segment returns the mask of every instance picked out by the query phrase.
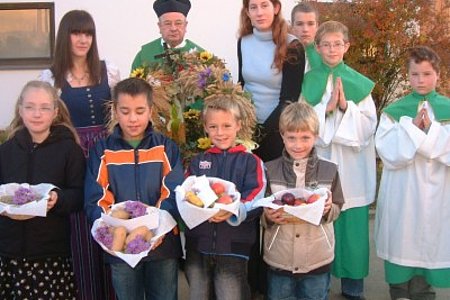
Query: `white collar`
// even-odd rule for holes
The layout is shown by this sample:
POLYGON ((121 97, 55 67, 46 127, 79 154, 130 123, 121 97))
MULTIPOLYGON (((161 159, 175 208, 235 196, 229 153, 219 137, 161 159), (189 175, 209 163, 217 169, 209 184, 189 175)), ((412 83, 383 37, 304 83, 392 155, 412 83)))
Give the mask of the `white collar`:
MULTIPOLYGON (((186 39, 183 39, 183 40, 180 44, 175 47, 174 46, 175 50, 177 48, 182 48, 186 46, 186 39)), ((161 40, 161 45, 164 47, 165 40, 164 42, 163 38, 159 39, 161 40)), ((172 48, 172 47, 169 46, 169 44, 166 45, 170 48, 172 48)))

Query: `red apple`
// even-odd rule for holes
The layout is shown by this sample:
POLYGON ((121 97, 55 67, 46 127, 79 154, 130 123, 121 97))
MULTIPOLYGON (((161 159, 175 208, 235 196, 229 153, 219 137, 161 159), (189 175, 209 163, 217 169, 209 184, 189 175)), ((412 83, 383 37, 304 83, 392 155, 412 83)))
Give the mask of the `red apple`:
POLYGON ((227 194, 223 194, 217 201, 216 199, 216 203, 227 204, 231 204, 233 201, 233 199, 227 194))
POLYGON ((282 202, 288 205, 294 205, 295 200, 295 196, 291 193, 287 192, 288 193, 284 193, 281 198, 282 202))
POLYGON ((301 198, 296 198, 294 202, 294 206, 298 206, 304 204, 305 204, 305 199, 301 198))
POLYGON ((218 182, 215 182, 210 185, 211 188, 215 193, 218 196, 222 195, 225 191, 225 187, 222 183, 218 182))
POLYGON ((272 203, 278 205, 283 206, 284 204, 281 200, 277 199, 276 199, 272 201, 272 203))
POLYGON ((310 204, 315 202, 316 201, 320 198, 320 195, 318 194, 312 194, 306 201, 306 203, 310 204))

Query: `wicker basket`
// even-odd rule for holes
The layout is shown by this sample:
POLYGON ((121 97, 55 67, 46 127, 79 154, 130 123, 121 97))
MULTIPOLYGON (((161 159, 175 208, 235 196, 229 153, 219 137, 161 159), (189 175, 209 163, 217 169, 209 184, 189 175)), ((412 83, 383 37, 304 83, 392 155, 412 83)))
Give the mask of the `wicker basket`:
POLYGON ((283 215, 282 215, 289 225, 290 224, 302 224, 307 223, 307 222, 286 212, 284 212, 283 215))
POLYGON ((5 204, 12 204, 13 202, 13 196, 9 195, 3 195, 5 196, 0 196, 0 202, 4 203, 5 204))

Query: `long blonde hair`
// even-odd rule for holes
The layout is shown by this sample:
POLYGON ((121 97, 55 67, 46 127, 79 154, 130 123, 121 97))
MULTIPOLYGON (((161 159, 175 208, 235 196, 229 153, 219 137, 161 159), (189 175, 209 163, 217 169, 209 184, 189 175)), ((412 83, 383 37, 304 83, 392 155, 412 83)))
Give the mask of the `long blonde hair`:
MULTIPOLYGON (((284 63, 287 57, 288 53, 288 40, 287 40, 289 25, 283 17, 281 11, 281 0, 270 0, 274 7, 279 7, 279 11, 274 17, 272 25, 272 37, 273 41, 276 46, 273 64, 277 70, 281 72, 284 63)), ((247 13, 249 9, 249 4, 250 0, 243 0, 243 4, 240 15, 240 19, 239 38, 246 36, 253 33, 253 26, 249 17, 247 13)))
POLYGON ((54 105, 57 110, 57 114, 52 123, 52 126, 61 125, 66 127, 72 132, 74 139, 80 145, 80 141, 75 129, 70 118, 70 115, 67 108, 65 104, 59 97, 56 89, 46 82, 34 80, 28 82, 23 88, 17 101, 15 106, 15 110, 14 117, 8 128, 8 140, 15 136, 18 131, 24 128, 24 124, 19 112, 20 106, 23 102, 25 94, 32 89, 41 89, 48 93, 48 94, 53 101, 54 105))

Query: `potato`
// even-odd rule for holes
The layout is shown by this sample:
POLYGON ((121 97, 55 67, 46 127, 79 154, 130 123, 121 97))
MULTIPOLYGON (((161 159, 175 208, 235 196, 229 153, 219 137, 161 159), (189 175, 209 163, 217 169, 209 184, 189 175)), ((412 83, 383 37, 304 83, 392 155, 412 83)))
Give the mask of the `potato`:
POLYGON ((131 231, 126 238, 125 243, 125 245, 127 245, 139 235, 145 238, 149 230, 146 226, 139 226, 131 231))
POLYGON ((112 210, 110 214, 110 216, 115 217, 113 218, 126 219, 130 219, 130 214, 126 211, 124 209, 118 208, 119 209, 112 210))
POLYGON ((148 242, 150 242, 150 241, 155 235, 150 229, 145 236, 145 240, 148 242))
POLYGON ((112 251, 122 251, 124 248, 127 232, 126 228, 122 226, 118 226, 120 227, 116 227, 113 232, 113 240, 111 248, 112 251))

